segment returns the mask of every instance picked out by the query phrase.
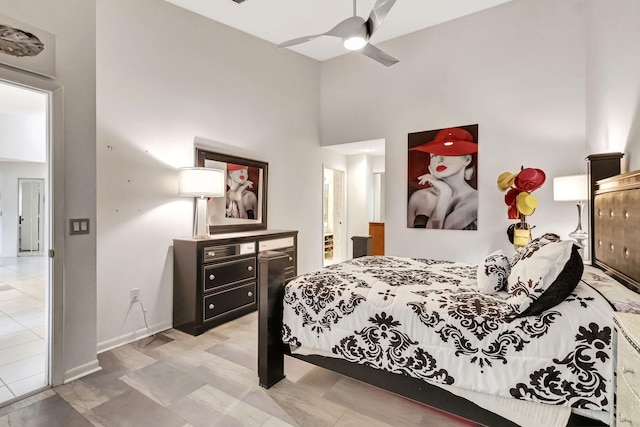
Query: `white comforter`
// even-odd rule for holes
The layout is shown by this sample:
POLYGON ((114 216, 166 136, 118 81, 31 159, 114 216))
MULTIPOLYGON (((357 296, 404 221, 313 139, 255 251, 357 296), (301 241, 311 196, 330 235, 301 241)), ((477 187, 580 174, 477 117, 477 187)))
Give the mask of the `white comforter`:
POLYGON ((612 400, 612 307, 598 292, 582 282, 565 301, 537 316, 516 318, 505 301, 508 295, 503 292, 488 296, 477 291, 476 266, 450 262, 386 256, 359 258, 299 277, 285 286, 283 340, 301 352, 341 358, 376 368, 420 378, 435 384, 444 384, 498 396, 599 411, 609 411, 612 400))

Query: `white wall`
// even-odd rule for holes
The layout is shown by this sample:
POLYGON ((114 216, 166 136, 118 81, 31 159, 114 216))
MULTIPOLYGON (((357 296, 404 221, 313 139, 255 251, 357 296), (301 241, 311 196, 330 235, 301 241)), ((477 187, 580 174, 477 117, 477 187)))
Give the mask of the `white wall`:
POLYGON ((10 159, 24 161, 46 162, 46 117, 38 114, 12 114, 0 113, 0 159, 10 159))
MULTIPOLYGON (((55 114, 63 124, 58 146, 64 145, 62 157, 56 167, 62 170, 62 183, 57 183, 57 189, 62 190, 55 202, 63 211, 63 218, 54 225, 56 233, 64 231, 69 218, 88 218, 95 225, 96 188, 95 180, 95 2, 91 0, 60 0, 53 2, 45 0, 0 0, 0 10, 2 14, 54 34, 56 38, 56 79, 51 79, 32 75, 28 73, 0 67, 0 78, 50 90, 61 88, 62 104, 55 114)), ((63 310, 61 324, 56 331, 56 340, 63 347, 56 354, 62 358, 55 363, 61 364, 64 380, 97 368, 96 347, 96 266, 95 253, 96 235, 93 231, 90 235, 64 237, 64 247, 54 248, 59 257, 64 255, 63 282, 56 283, 59 287, 54 293, 59 298, 56 310, 63 310)), ((54 371, 54 380, 59 381, 58 374, 54 371)))
POLYGON ((0 207, 0 256, 5 257, 16 257, 18 246, 18 178, 38 178, 45 179, 47 176, 47 168, 46 163, 24 162, 0 162, 0 207))
POLYGON ((543 168, 550 179, 536 194, 541 204, 529 222, 536 226, 534 236, 551 230, 565 236, 576 227, 575 208, 571 203, 553 203, 551 177, 585 170, 585 5, 581 0, 515 0, 507 4, 384 43, 379 46, 401 61, 389 69, 355 53, 350 54, 322 63, 322 145, 386 138, 386 254, 455 259, 473 263, 497 248, 512 250, 506 236, 508 221, 502 193, 497 190, 496 178, 503 171, 516 171, 522 166, 543 168), (479 231, 439 230, 416 230, 406 228, 407 182, 407 134, 411 132, 479 123, 479 231))
POLYGON ((97 96, 98 130, 97 152, 98 170, 98 333, 99 349, 105 349, 146 333, 140 309, 129 305, 129 289, 140 288, 151 329, 164 329, 172 324, 172 239, 191 235, 193 201, 177 195, 177 167, 193 165, 194 140, 210 146, 212 150, 269 162, 268 228, 298 230, 299 257, 297 266, 301 272, 320 267, 322 259, 322 163, 342 163, 319 145, 320 67, 317 62, 161 1, 153 0, 99 0, 97 4, 97 96))
POLYGON ((386 156, 383 155, 379 156, 370 156, 370 159, 373 173, 384 173, 385 171, 385 157, 386 156))
POLYGON ((369 235, 368 226, 368 222, 373 215, 373 181, 371 160, 371 156, 364 154, 352 155, 347 157, 347 251, 345 259, 351 259, 353 252, 353 241, 350 239, 354 236, 365 236, 369 235))
POLYGON ((587 144, 590 152, 625 152, 624 162, 630 170, 640 169, 640 58, 637 48, 640 43, 640 3, 636 0, 612 0, 605 2, 589 0, 588 17, 587 83, 587 144))

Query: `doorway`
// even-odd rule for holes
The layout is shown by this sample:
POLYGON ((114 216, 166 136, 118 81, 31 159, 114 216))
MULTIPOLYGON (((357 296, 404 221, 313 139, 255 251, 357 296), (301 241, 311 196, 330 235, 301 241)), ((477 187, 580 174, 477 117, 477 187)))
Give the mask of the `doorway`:
POLYGON ((345 260, 346 236, 345 218, 346 209, 345 196, 346 198, 345 172, 329 168, 323 167, 323 174, 323 266, 328 266, 336 263, 345 260))
POLYGON ((52 262, 48 255, 52 232, 52 184, 51 176, 52 128, 51 124, 53 93, 0 79, 0 191, 1 197, 0 246, 0 351, 3 356, 0 362, 0 407, 50 387, 51 337, 51 287, 52 262))
POLYGON ((45 199, 44 194, 44 179, 32 179, 18 178, 18 256, 39 256, 43 255, 44 241, 44 219, 45 207, 44 203, 45 199))

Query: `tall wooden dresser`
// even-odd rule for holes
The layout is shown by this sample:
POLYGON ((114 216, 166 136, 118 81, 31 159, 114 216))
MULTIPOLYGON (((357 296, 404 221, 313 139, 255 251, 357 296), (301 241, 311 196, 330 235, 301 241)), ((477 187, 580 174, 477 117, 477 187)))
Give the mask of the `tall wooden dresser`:
POLYGON ((640 314, 614 313, 614 321, 616 334, 617 348, 616 403, 615 425, 619 427, 640 427, 640 314))
POLYGON ((257 272, 258 267, 257 258, 259 252, 274 250, 285 252, 288 256, 288 264, 284 274, 288 278, 293 278, 297 273, 297 231, 256 230, 258 231, 230 233, 212 235, 207 239, 182 238, 173 240, 174 277, 173 290, 173 327, 193 335, 198 335, 219 324, 256 310, 258 301, 257 272))

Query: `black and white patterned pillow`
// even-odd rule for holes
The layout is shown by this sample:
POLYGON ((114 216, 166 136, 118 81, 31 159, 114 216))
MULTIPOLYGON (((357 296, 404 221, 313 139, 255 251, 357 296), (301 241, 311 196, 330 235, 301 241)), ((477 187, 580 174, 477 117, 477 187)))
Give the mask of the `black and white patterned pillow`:
POLYGON ((573 241, 559 241, 546 243, 519 260, 512 268, 508 280, 507 290, 511 296, 506 301, 512 306, 517 317, 536 315, 560 303, 575 289, 581 278, 584 267, 578 248, 573 241))
POLYGON ((478 265, 477 274, 477 280, 479 291, 486 294, 492 294, 505 289, 511 268, 508 257, 504 254, 502 250, 497 250, 489 255, 478 265))
POLYGON ((551 233, 545 233, 545 234, 535 239, 530 242, 523 248, 509 259, 510 266, 514 267, 516 263, 522 259, 527 258, 531 256, 538 250, 542 247, 549 243, 555 242, 559 242, 560 238, 557 234, 551 233))

